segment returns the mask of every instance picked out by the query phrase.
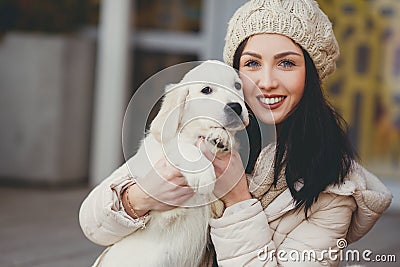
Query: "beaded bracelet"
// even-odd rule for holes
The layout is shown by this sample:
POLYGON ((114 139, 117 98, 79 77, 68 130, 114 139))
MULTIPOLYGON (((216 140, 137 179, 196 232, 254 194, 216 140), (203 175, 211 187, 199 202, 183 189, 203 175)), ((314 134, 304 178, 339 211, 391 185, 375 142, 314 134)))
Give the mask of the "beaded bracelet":
POLYGON ((138 215, 132 206, 131 202, 129 198, 129 193, 128 191, 130 187, 129 187, 124 191, 123 195, 126 195, 126 200, 130 213, 136 217, 137 218, 134 218, 132 217, 136 223, 139 223, 139 221, 141 225, 141 229, 145 229, 146 227, 146 223, 145 221, 148 216, 148 213, 144 214, 146 215, 140 216, 138 215))

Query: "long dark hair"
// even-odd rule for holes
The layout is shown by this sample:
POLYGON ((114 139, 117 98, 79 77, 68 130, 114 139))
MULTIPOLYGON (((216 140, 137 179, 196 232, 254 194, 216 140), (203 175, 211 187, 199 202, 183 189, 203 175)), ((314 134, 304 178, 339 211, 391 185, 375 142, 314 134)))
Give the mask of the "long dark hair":
MULTIPOLYGON (((351 170, 353 161, 356 155, 345 132, 347 126, 343 118, 333 108, 328 102, 323 94, 318 72, 308 52, 303 49, 306 68, 306 76, 304 93, 298 105, 289 117, 276 126, 278 133, 276 147, 274 167, 274 182, 275 186, 284 166, 287 185, 298 207, 305 206, 305 216, 311 206, 317 199, 319 195, 328 185, 341 184, 346 176, 351 170), (301 189, 295 187, 296 183, 302 183, 301 189)), ((253 117, 247 130, 250 142, 250 151, 249 162, 245 172, 250 173, 254 167, 255 161, 261 150, 260 132, 256 121, 253 117)), ((246 44, 247 38, 238 48, 234 56, 233 67, 239 70, 240 57, 246 44)))

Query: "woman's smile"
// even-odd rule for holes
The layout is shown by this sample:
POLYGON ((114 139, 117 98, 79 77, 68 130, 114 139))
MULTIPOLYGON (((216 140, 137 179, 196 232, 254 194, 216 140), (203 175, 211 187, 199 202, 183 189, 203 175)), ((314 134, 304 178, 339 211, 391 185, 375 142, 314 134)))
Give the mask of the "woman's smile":
POLYGON ((256 97, 265 107, 271 110, 275 109, 281 106, 283 103, 286 97, 287 96, 277 95, 260 95, 256 97))

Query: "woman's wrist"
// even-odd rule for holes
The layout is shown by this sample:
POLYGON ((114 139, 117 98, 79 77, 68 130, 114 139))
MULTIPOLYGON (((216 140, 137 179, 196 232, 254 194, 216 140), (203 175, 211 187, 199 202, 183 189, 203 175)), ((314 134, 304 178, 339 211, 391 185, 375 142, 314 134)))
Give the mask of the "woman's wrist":
POLYGON ((220 198, 220 199, 224 204, 225 208, 229 207, 237 203, 247 200, 252 199, 252 197, 249 191, 245 174, 244 175, 244 172, 242 176, 238 182, 227 194, 220 198))
POLYGON ((140 202, 138 197, 136 197, 142 193, 141 190, 137 184, 133 184, 127 188, 126 189, 123 193, 122 196, 122 203, 124 208, 128 215, 135 219, 137 219, 147 214, 150 210, 140 205, 140 202))
POLYGON ((229 195, 229 194, 225 197, 220 200, 224 203, 225 208, 229 207, 237 203, 247 200, 252 199, 252 197, 249 192, 245 193, 235 194, 229 195))

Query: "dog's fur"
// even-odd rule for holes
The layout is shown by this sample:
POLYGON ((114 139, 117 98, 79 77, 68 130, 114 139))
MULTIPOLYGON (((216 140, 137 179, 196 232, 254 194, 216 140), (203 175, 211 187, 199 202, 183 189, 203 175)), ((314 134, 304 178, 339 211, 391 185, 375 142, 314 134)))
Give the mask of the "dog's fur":
POLYGON ((215 153, 228 153, 235 144, 234 135, 236 131, 243 129, 248 122, 248 114, 243 99, 243 95, 240 78, 232 68, 218 61, 207 61, 193 69, 186 74, 179 84, 167 86, 166 94, 159 112, 152 123, 150 129, 136 155, 127 162, 132 174, 137 177, 145 177, 159 159, 165 156, 179 168, 189 184, 197 193, 186 205, 195 207, 180 207, 164 212, 151 211, 151 217, 145 229, 136 231, 112 246, 103 258, 101 266, 169 267, 198 266, 203 258, 208 240, 208 222, 211 214, 209 202, 214 187, 215 173, 212 164, 200 151, 195 145, 199 137, 204 137, 206 145, 215 153), (236 107, 236 112, 232 111, 232 102, 236 107), (210 86, 212 93, 204 89, 210 86))

